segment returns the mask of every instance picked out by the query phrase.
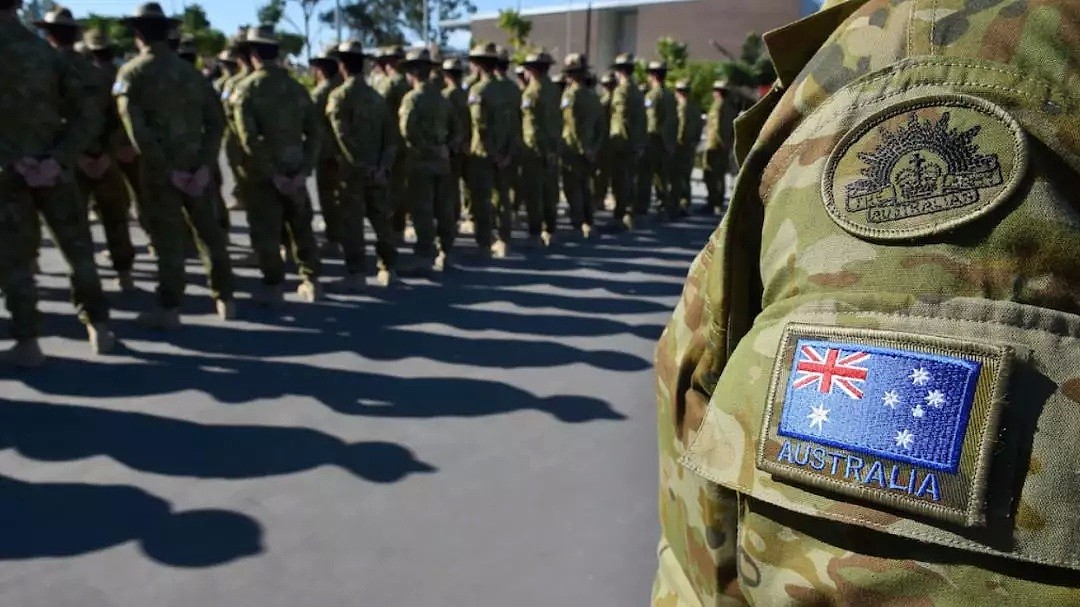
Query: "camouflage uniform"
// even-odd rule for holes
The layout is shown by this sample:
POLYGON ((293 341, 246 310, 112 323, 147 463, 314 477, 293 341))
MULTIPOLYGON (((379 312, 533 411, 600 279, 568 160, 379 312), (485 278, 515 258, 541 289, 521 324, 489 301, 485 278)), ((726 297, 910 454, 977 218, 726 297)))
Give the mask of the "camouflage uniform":
POLYGON ((332 77, 318 84, 311 94, 317 116, 321 118, 323 125, 323 133, 327 139, 321 147, 319 160, 316 170, 316 182, 320 207, 326 225, 325 230, 326 238, 329 243, 340 244, 342 238, 341 234, 340 203, 338 199, 341 182, 341 161, 337 146, 333 144, 333 130, 326 116, 327 103, 331 92, 340 86, 345 80, 336 72, 332 77))
MULTIPOLYGON (((388 194, 393 211, 392 224, 394 232, 400 236, 404 232, 408 210, 407 183, 404 162, 404 149, 398 149, 391 173, 388 194)), ((403 75, 394 68, 394 71, 384 73, 382 77, 373 80, 372 86, 385 100, 390 117, 396 117, 400 108, 401 99, 411 90, 403 75)), ((393 58, 400 59, 404 54, 401 48, 396 46, 380 50, 378 58, 382 60, 393 58)), ((390 120, 397 128, 397 120, 390 120)))
POLYGON ((258 258, 265 286, 276 287, 284 283, 286 270, 280 251, 282 244, 289 246, 303 282, 313 285, 317 283, 320 270, 320 261, 312 227, 313 209, 306 184, 293 194, 287 194, 276 188, 273 179, 277 176, 295 178, 312 174, 318 157, 322 134, 320 122, 307 91, 281 66, 270 64, 261 67, 237 87, 232 99, 236 107, 236 131, 245 154, 244 169, 248 176, 245 192, 247 213, 253 248, 258 258), (292 241, 282 242, 283 231, 292 241))
MULTIPOLYGON (((718 212, 722 211, 725 205, 726 195, 726 175, 729 164, 728 159, 731 152, 730 148, 725 145, 722 136, 722 119, 725 101, 722 95, 719 100, 714 100, 707 115, 705 141, 704 166, 704 180, 708 195, 708 206, 718 212)), ((714 84, 714 91, 721 92, 726 90, 726 83, 717 80, 714 84)))
POLYGON ((356 76, 347 78, 343 84, 332 92, 328 100, 327 114, 338 149, 344 162, 340 198, 341 209, 342 241, 347 273, 354 276, 363 276, 365 271, 365 247, 364 224, 365 217, 369 220, 376 237, 375 251, 380 272, 392 272, 396 265, 397 254, 392 225, 392 209, 385 180, 376 179, 376 174, 389 175, 396 161, 400 129, 385 100, 361 78, 356 76))
POLYGON ((172 171, 189 172, 216 164, 225 124, 221 106, 206 92, 210 85, 195 69, 170 50, 165 42, 154 42, 120 69, 113 92, 117 99, 119 113, 128 135, 140 152, 140 186, 139 211, 157 255, 159 282, 157 293, 159 310, 178 311, 186 284, 184 256, 185 225, 191 228, 209 277, 209 286, 215 301, 230 302, 233 296, 234 280, 227 250, 227 242, 210 191, 211 184, 200 196, 189 196, 170 183, 172 171))
POLYGON ((1070 446, 1080 421, 1080 278, 1076 254, 1080 231, 1074 183, 1079 169, 1080 16, 1074 1, 976 3, 964 0, 871 0, 841 3, 766 37, 779 75, 778 85, 737 123, 736 153, 743 163, 728 213, 692 266, 681 301, 657 348, 662 539, 652 605, 1080 605, 1076 453, 1070 446))
POLYGON ((599 96, 603 114, 604 126, 601 146, 596 164, 592 188, 593 202, 594 209, 601 209, 610 190, 611 178, 611 165, 610 136, 608 126, 611 120, 612 94, 614 87, 614 76, 609 73, 604 75, 600 82, 603 89, 599 96))
MULTIPOLYGON (((530 237, 538 237, 543 231, 547 242, 556 230, 559 180, 559 145, 563 124, 563 117, 560 111, 560 93, 546 74, 542 73, 532 78, 522 94, 521 104, 523 147, 519 193, 524 200, 527 211, 530 237)), ((526 66, 537 64, 550 66, 552 61, 548 53, 539 53, 526 58, 526 66)))
MULTIPOLYGON (((661 213, 671 217, 677 216, 677 205, 672 193, 672 178, 675 172, 673 160, 677 145, 676 141, 678 128, 677 103, 674 94, 663 85, 650 85, 644 101, 647 126, 647 145, 639 166, 637 191, 638 201, 637 214, 645 214, 649 209, 654 189, 658 195, 661 207, 661 213)), ((654 62, 649 65, 651 71, 666 72, 663 64, 654 62)))
MULTIPOLYGON (((454 131, 459 139, 451 147, 450 161, 451 165, 451 175, 447 185, 447 195, 454 205, 455 219, 460 219, 463 205, 462 190, 462 184, 465 174, 465 160, 468 152, 469 136, 471 132, 471 120, 468 102, 468 95, 462 87, 448 82, 443 89, 443 95, 451 104, 452 116, 455 122, 454 131)), ((456 70, 459 74, 462 68, 459 62, 455 60, 449 60, 442 65, 444 70, 456 70)))
MULTIPOLYGON (((503 122, 508 128, 506 141, 500 155, 507 160, 505 167, 495 167, 493 187, 493 206, 495 214, 497 239, 497 248, 505 248, 510 242, 512 233, 521 157, 522 141, 522 92, 513 79, 504 73, 496 72, 492 79, 503 115, 503 122)), ((505 51, 501 51, 499 61, 506 61, 505 51)))
MULTIPOLYGON (((441 269, 456 237, 457 227, 453 202, 448 195, 448 182, 451 178, 449 144, 458 139, 450 102, 444 98, 437 83, 425 78, 417 82, 411 91, 404 96, 399 111, 399 123, 403 143, 409 200, 416 234, 415 253, 424 270, 430 269, 432 261, 438 258, 435 269, 441 269), (436 245, 436 226, 438 241, 436 245)), ((408 54, 402 64, 404 70, 409 70, 413 64, 432 66, 427 50, 408 54)))
POLYGON ((681 82, 678 96, 677 115, 678 119, 677 144, 672 181, 672 199, 683 209, 688 208, 692 201, 691 178, 698 146, 701 141, 703 124, 701 107, 689 95, 689 82, 681 82))
MULTIPOLYGON (((599 156, 607 125, 601 103, 595 92, 572 78, 568 78, 569 84, 562 96, 560 106, 562 113, 562 178, 565 195, 569 205, 572 225, 586 237, 590 236, 594 211, 590 187, 595 165, 599 156)), ((571 53, 565 60, 564 72, 584 72, 587 68, 583 56, 571 53)))
MULTIPOLYGON (((632 226, 632 219, 638 205, 635 193, 637 184, 635 178, 637 165, 644 151, 646 132, 646 121, 643 95, 630 79, 619 83, 611 94, 611 119, 609 133, 611 160, 611 179, 616 205, 614 211, 614 218, 632 226)), ((635 61, 632 55, 621 55, 616 61, 616 65, 632 66, 635 61)))
POLYGON ((236 129, 235 105, 233 101, 234 94, 239 85, 252 75, 252 70, 242 63, 237 72, 221 84, 220 99, 225 112, 226 128, 222 145, 224 150, 226 161, 234 176, 234 187, 232 195, 236 209, 242 209, 246 206, 243 194, 247 176, 244 171, 244 153, 236 129))
MULTIPOLYGON (((492 191, 498 169, 496 165, 500 159, 505 159, 510 146, 510 140, 512 132, 511 117, 515 112, 515 108, 505 107, 511 102, 501 94, 495 80, 485 72, 469 90, 468 100, 472 127, 470 154, 468 159, 467 186, 471 203, 471 211, 476 224, 475 237, 483 255, 492 244, 493 215, 492 200, 492 191)), ((473 49, 469 58, 492 61, 497 60, 497 53, 491 44, 473 49)), ((509 238, 510 224, 509 205, 499 212, 506 212, 506 216, 499 216, 500 239, 509 238)))

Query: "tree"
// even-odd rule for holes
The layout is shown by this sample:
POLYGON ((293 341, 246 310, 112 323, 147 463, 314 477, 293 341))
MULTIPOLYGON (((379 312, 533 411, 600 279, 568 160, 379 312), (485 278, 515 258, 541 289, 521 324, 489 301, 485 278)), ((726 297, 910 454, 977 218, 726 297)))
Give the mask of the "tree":
POLYGON ((116 47, 118 54, 125 55, 136 51, 134 37, 130 29, 117 18, 104 16, 93 13, 81 21, 82 27, 87 30, 95 29, 104 32, 116 47))
POLYGON ((529 37, 533 27, 532 21, 521 16, 519 12, 507 9, 499 11, 497 24, 500 29, 507 33, 507 43, 516 50, 522 50, 527 46, 529 37))
POLYGON ((756 33, 750 32, 741 46, 739 58, 735 56, 715 41, 712 45, 729 60, 721 64, 721 70, 723 74, 733 85, 751 87, 755 87, 772 83, 776 77, 775 70, 769 57, 762 37, 756 33))
MULTIPOLYGON (((434 10, 425 11, 425 0, 372 0, 364 2, 354 0, 341 6, 342 19, 351 36, 367 46, 383 46, 393 44, 405 44, 409 31, 421 38, 426 30, 430 41, 445 45, 449 33, 437 25, 441 21, 461 18, 476 11, 471 0, 426 0, 434 10)), ((336 23, 336 11, 327 11, 319 15, 321 22, 332 25, 336 23)))
POLYGON ((183 13, 178 17, 181 21, 181 31, 194 36, 198 54, 203 57, 216 55, 225 48, 227 41, 225 34, 218 30, 213 29, 204 9, 198 4, 186 5, 183 13))
POLYGON ((311 53, 310 22, 314 15, 315 8, 323 0, 270 0, 267 4, 258 8, 256 13, 260 23, 270 25, 279 30, 278 34, 283 54, 299 56, 306 49, 307 58, 310 62, 311 53), (283 21, 299 32, 301 28, 286 15, 286 8, 290 1, 299 5, 304 15, 303 35, 296 34, 280 31, 280 25, 283 21))
POLYGON ((688 60, 688 48, 686 43, 674 39, 670 37, 662 37, 657 42, 657 54, 668 66, 670 70, 674 70, 686 68, 688 60))

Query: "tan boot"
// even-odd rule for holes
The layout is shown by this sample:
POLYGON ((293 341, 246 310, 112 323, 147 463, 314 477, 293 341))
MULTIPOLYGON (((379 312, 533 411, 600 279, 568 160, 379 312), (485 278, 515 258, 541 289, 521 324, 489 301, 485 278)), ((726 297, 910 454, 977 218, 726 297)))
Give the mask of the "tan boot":
POLYGON ((583 224, 581 230, 582 238, 586 240, 590 239, 592 235, 592 226, 588 224, 583 224))
POLYGON ((297 293, 303 302, 314 303, 322 298, 322 290, 318 283, 309 280, 305 280, 297 287, 297 293))
POLYGON ((17 341, 13 347, 6 351, 0 354, 0 361, 24 369, 38 368, 45 363, 45 357, 36 338, 32 338, 17 341))
POLYGON ((410 243, 415 242, 417 238, 416 232, 414 227, 410 225, 405 228, 404 233, 404 241, 410 243))
POLYGON ((169 309, 156 307, 151 310, 140 313, 137 318, 137 322, 145 328, 163 330, 172 330, 180 328, 181 324, 179 308, 169 309))
POLYGON ((544 247, 550 247, 554 239, 554 235, 552 232, 544 230, 540 237, 542 243, 544 247))
POLYGON ((137 289, 133 278, 130 271, 119 272, 117 279, 117 286, 121 293, 128 294, 135 292, 137 289))
POLYGON ((623 216, 622 222, 627 231, 632 231, 634 228, 634 217, 628 214, 623 216))
POLYGON ((465 220, 460 224, 459 229, 459 233, 463 235, 471 235, 475 233, 475 223, 470 220, 465 220))
POLYGON ((115 335, 105 323, 87 324, 86 326, 88 335, 92 350, 96 354, 107 354, 113 351, 117 341, 115 335))
POLYGON ((432 267, 433 271, 438 272, 443 272, 450 266, 447 253, 445 252, 440 252, 437 256, 433 263, 432 267))
POLYGON ((236 319, 236 306, 234 301, 218 299, 219 300, 215 300, 215 307, 218 317, 223 321, 228 321, 236 319))
POLYGON ((506 242, 502 240, 497 240, 491 247, 491 253, 494 258, 505 258, 508 252, 508 246, 506 242))
POLYGON ((391 270, 379 270, 376 277, 376 283, 382 287, 389 287, 399 281, 395 272, 391 270))

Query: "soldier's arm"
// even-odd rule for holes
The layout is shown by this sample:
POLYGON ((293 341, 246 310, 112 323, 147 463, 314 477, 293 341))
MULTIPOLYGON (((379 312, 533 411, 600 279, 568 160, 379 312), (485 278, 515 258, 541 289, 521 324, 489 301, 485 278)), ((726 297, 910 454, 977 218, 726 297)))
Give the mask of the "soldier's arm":
POLYGON ((323 143, 323 131, 320 117, 315 104, 309 101, 305 91, 302 90, 302 86, 297 83, 299 91, 298 96, 301 101, 301 110, 304 114, 303 130, 304 136, 302 174, 309 175, 314 172, 323 143))
POLYGON ((379 165, 380 170, 388 174, 392 169, 395 163, 398 151, 402 145, 402 133, 398 122, 388 105, 384 105, 383 111, 387 113, 383 122, 384 127, 382 136, 383 150, 380 160, 379 165))
POLYGON ((335 92, 328 98, 326 113, 329 122, 331 126, 333 138, 343 158, 351 165, 355 167, 360 167, 359 153, 350 140, 350 135, 353 131, 353 127, 351 113, 347 111, 347 97, 342 93, 335 92))
POLYGON ((128 137, 141 156, 148 162, 152 164, 161 165, 165 163, 166 159, 154 134, 148 124, 142 106, 135 97, 139 91, 133 90, 128 76, 122 73, 118 78, 114 87, 113 92, 116 98, 118 112, 128 137))
POLYGON ((397 115, 400 132, 402 133, 402 142, 405 148, 413 148, 419 145, 423 135, 420 131, 419 122, 413 110, 415 96, 411 95, 406 95, 402 100, 397 115))
POLYGON ((87 82, 78 72, 70 61, 58 55, 57 62, 60 79, 60 89, 65 127, 58 139, 52 152, 59 162, 66 166, 72 166, 77 158, 101 133, 104 126, 104 111, 97 100, 100 96, 92 83, 87 82))
POLYGON ((486 91, 482 93, 475 93, 475 98, 470 100, 471 116, 475 130, 479 136, 482 149, 489 158, 493 158, 497 152, 496 147, 495 134, 490 127, 497 123, 497 117, 493 116, 494 110, 491 100, 486 91))
POLYGON ((244 151, 253 161, 256 172, 260 173, 266 177, 277 174, 277 169, 266 148, 262 143, 262 134, 259 126, 258 111, 255 105, 256 89, 257 84, 252 84, 235 91, 233 95, 234 111, 236 112, 235 123, 239 140, 244 151))
POLYGON ((205 90, 203 108, 203 131, 200 152, 200 158, 203 165, 208 166, 214 166, 217 162, 223 135, 225 130, 225 116, 224 109, 218 100, 218 96, 210 83, 200 77, 199 81, 205 90))

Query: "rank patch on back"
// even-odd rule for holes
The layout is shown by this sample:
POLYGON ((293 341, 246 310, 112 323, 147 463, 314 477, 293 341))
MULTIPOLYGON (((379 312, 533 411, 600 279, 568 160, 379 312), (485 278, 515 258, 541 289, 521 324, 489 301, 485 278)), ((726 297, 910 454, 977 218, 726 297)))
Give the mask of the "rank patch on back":
POLYGON ((1027 166, 1026 136, 1017 122, 1004 109, 978 98, 959 94, 927 97, 903 102, 871 116, 843 137, 829 159, 822 185, 823 200, 830 216, 844 229, 858 236, 880 240, 903 240, 945 232, 989 213, 1012 194, 1022 178, 1027 166))
POLYGON ((983 522, 988 461, 995 440, 1004 387, 1011 361, 1011 350, 1007 347, 914 334, 793 324, 787 326, 776 363, 764 422, 765 434, 759 446, 758 467, 782 478, 943 520, 973 526, 983 522))

